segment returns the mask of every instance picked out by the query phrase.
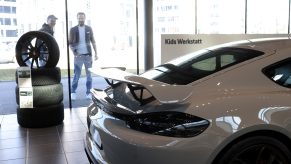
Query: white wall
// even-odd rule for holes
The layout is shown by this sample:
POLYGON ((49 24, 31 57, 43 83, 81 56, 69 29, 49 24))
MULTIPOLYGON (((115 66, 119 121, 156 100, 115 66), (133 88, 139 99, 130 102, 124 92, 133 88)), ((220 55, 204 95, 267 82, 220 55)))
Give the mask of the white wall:
POLYGON ((159 64, 164 63, 170 60, 191 52, 203 49, 209 47, 213 46, 230 42, 243 40, 247 39, 264 38, 285 37, 289 37, 291 35, 285 34, 195 34, 162 34, 161 37, 161 54, 155 56, 156 65, 159 64), (181 40, 185 40, 182 43, 181 40), (156 62, 159 61, 161 62, 156 62))

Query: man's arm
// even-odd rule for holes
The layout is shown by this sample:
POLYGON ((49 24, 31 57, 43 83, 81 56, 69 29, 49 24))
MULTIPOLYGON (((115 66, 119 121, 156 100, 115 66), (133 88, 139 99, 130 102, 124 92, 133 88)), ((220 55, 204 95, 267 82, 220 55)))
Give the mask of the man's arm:
POLYGON ((76 48, 74 41, 75 36, 75 32, 74 28, 71 28, 69 33, 69 37, 68 40, 69 46, 72 51, 74 54, 75 56, 76 48))
POLYGON ((97 52, 96 42, 94 36, 92 28, 90 26, 90 29, 91 33, 89 34, 91 34, 90 39, 91 42, 95 53, 95 57, 94 55, 96 61, 98 59, 97 52))

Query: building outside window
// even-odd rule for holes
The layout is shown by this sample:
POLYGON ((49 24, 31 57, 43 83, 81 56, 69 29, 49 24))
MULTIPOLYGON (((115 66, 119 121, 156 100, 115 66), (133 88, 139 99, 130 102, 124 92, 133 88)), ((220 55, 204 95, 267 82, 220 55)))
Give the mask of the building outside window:
POLYGON ((266 1, 262 0, 250 0, 252 1, 248 1, 247 12, 247 33, 250 34, 287 34, 288 32, 289 7, 289 0, 270 0, 266 1))
POLYGON ((197 33, 200 34, 243 34, 245 31, 245 0, 235 0, 237 1, 229 0, 197 0, 197 33))
POLYGON ((153 1, 153 22, 154 48, 154 66, 155 66, 161 63, 161 47, 160 42, 161 38, 161 34, 194 34, 195 32, 195 1, 191 0, 182 0, 184 1, 176 0, 155 0, 157 1, 153 1))

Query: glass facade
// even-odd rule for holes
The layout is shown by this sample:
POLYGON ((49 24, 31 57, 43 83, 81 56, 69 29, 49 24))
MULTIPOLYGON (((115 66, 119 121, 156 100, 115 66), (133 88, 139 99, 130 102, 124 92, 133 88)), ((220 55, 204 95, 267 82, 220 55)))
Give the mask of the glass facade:
MULTIPOLYGON (((77 13, 81 11, 86 13, 86 24, 92 27, 96 41, 97 47, 98 60, 93 62, 93 66, 104 67, 125 67, 128 72, 137 73, 137 62, 139 62, 139 69, 143 70, 144 66, 143 60, 145 55, 143 50, 144 24, 143 5, 144 1, 140 0, 109 0, 105 1, 97 0, 6 0, 0 0, 0 46, 2 54, 0 58, 0 81, 11 81, 15 80, 15 76, 6 77, 8 72, 13 75, 18 65, 15 60, 15 46, 19 37, 29 31, 39 30, 47 20, 47 16, 51 14, 55 15, 58 19, 54 28, 54 36, 60 49, 60 59, 57 66, 61 68, 64 77, 67 77, 69 71, 73 77, 73 73, 74 64, 72 51, 67 46, 67 34, 69 30, 77 24, 77 13), (136 57, 139 53, 140 57, 136 57)), ((259 0, 182 0, 154 0, 152 4, 153 18, 152 18, 153 23, 154 65, 161 64, 160 54, 161 50, 160 40, 162 34, 288 34, 290 30, 290 0, 271 0, 267 1, 259 0)))
MULTIPOLYGON (((0 25, 1 29, 0 38, 0 46, 2 54, 0 57, 0 73, 2 82, 11 81, 15 81, 15 69, 19 67, 15 59, 15 46, 19 38, 24 34, 30 31, 38 31, 47 21, 47 16, 53 14, 58 18, 54 29, 54 37, 58 44, 60 51, 60 58, 57 67, 61 68, 63 86, 66 91, 64 94, 64 103, 65 107, 69 107, 68 98, 69 100, 68 87, 68 72, 72 81, 74 73, 74 57, 73 53, 69 47, 67 42, 68 38, 67 34, 71 28, 78 24, 77 15, 78 12, 84 12, 86 16, 85 24, 91 26, 96 41, 98 60, 93 62, 93 67, 125 67, 127 71, 136 73, 137 69, 137 44, 136 1, 128 0, 109 0, 105 1, 97 0, 44 0, 40 1, 36 0, 0 0, 0 25)), ((83 67, 77 91, 79 93, 79 103, 73 103, 73 107, 77 107, 76 105, 88 106, 90 102, 85 100, 85 86, 83 82, 86 78, 84 66, 83 67)), ((93 87, 101 80, 94 80, 97 78, 93 75, 93 87)))
POLYGON ((153 2, 154 39, 154 65, 158 65, 161 64, 161 45, 160 38, 161 34, 288 34, 290 30, 290 5, 290 0, 280 0, 278 1, 272 0, 267 1, 259 0, 187 0, 183 1, 173 0, 157 0, 153 2))
POLYGON ((175 0, 156 0, 154 4, 154 31, 157 35, 165 33, 170 34, 236 34, 284 34, 288 33, 288 28, 290 24, 289 20, 290 0, 281 0, 277 1, 273 0, 266 1, 260 0, 254 0, 250 1, 244 0, 194 0, 187 0, 182 2, 175 0))

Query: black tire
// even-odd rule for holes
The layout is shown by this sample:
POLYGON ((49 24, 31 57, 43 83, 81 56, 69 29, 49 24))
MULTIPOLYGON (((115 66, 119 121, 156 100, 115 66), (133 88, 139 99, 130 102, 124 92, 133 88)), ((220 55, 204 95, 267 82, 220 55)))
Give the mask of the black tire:
MULTIPOLYGON (((61 81, 61 72, 59 67, 54 67, 52 68, 47 68, 31 69, 31 76, 32 86, 39 86, 50 85, 59 84, 61 81)), ((18 74, 17 70, 15 74, 16 78, 16 82, 18 85, 18 74)))
MULTIPOLYGON (((62 84, 53 84, 55 85, 37 86, 33 86, 33 106, 36 107, 41 107, 51 105, 55 105, 61 103, 63 100, 63 88, 62 84)), ((19 88, 17 85, 15 91, 16 97, 16 101, 19 106, 19 88)))
POLYGON ((27 128, 41 128, 45 127, 58 125, 62 123, 64 119, 64 107, 63 103, 60 103, 60 104, 43 107, 33 108, 19 108, 19 105, 17 108, 17 120, 20 126, 27 128))
POLYGON ((213 163, 222 164, 238 164, 243 163, 247 164, 260 163, 275 163, 290 164, 291 162, 291 153, 287 146, 285 145, 279 140, 272 137, 266 136, 255 136, 243 140, 236 143, 229 147, 226 152, 221 153, 219 159, 215 162, 213 163))
POLYGON ((59 54, 60 54, 58 45, 56 41, 53 36, 44 32, 38 31, 31 31, 22 35, 19 39, 16 45, 16 59, 19 66, 27 66, 31 68, 40 68, 45 67, 47 68, 56 66, 59 60, 59 54))

